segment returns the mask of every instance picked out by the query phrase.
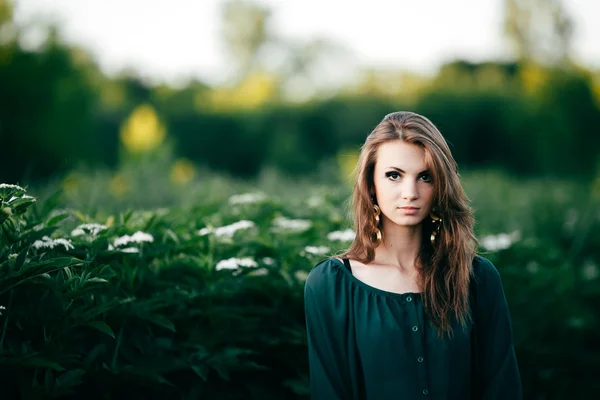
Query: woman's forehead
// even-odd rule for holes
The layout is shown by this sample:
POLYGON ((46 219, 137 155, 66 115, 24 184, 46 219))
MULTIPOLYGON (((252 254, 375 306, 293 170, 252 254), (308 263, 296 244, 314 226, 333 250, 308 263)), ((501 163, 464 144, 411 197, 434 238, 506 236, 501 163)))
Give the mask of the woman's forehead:
POLYGON ((397 168, 407 172, 419 172, 427 168, 425 150, 419 145, 407 143, 401 140, 395 140, 383 143, 378 147, 376 157, 376 166, 379 168, 397 168))

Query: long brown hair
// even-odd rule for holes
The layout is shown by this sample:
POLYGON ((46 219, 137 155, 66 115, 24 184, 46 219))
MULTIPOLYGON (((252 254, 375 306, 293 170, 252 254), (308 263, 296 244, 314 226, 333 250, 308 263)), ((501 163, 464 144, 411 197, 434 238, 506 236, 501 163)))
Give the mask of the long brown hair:
POLYGON ((452 336, 451 318, 455 317, 464 326, 470 318, 468 300, 471 267, 477 243, 473 230, 474 220, 468 199, 461 184, 457 165, 443 136, 431 121, 425 117, 412 112, 401 111, 389 114, 373 129, 362 146, 357 166, 356 179, 351 200, 356 236, 350 248, 339 256, 358 260, 366 265, 375 259, 375 246, 372 240, 375 224, 372 197, 375 193, 373 177, 378 147, 383 143, 400 139, 407 143, 418 145, 424 149, 426 164, 432 175, 434 186, 434 197, 433 202, 435 213, 442 218, 442 224, 433 246, 430 240, 430 236, 435 226, 429 217, 422 222, 422 243, 417 262, 420 284, 423 290, 424 307, 427 314, 441 336, 444 332, 452 336))

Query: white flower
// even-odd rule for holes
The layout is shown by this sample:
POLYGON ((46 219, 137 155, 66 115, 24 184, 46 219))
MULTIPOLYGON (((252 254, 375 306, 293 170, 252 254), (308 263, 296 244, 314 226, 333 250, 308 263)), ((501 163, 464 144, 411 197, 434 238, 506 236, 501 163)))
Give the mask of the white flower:
POLYGON ((9 184, 2 183, 1 185, 0 183, 0 189, 14 189, 19 190, 24 192, 27 191, 23 188, 17 185, 9 184))
POLYGON ((526 266, 526 270, 531 274, 536 274, 539 270, 539 266, 537 262, 533 261, 529 261, 526 266))
POLYGON ((245 258, 231 258, 219 261, 216 266, 217 271, 224 269, 236 269, 240 266, 245 267, 257 267, 258 265, 256 261, 251 258, 247 257, 245 258))
POLYGON ((243 204, 251 204, 259 202, 266 199, 266 195, 262 193, 246 193, 244 194, 240 194, 231 196, 228 201, 230 205, 243 204))
MULTIPOLYGON (((217 237, 229 237, 229 238, 233 237, 234 233, 239 230, 251 228, 255 226, 254 222, 246 220, 242 220, 226 226, 215 228, 214 232, 217 237)), ((207 234, 211 232, 211 229, 206 227, 199 230, 198 234, 202 236, 207 234)))
POLYGON ((65 250, 75 249, 70 240, 61 238, 57 239, 52 239, 48 236, 44 236, 41 240, 37 240, 31 245, 37 249, 44 248, 48 248, 52 249, 57 246, 61 245, 64 246, 65 250))
POLYGON ((274 264, 275 260, 274 258, 269 257, 265 257, 262 259, 262 263, 266 265, 272 266, 274 264))
POLYGON ((91 236, 95 236, 100 232, 107 229, 106 225, 102 225, 97 223, 90 223, 88 224, 84 224, 80 225, 71 232, 71 236, 78 236, 86 234, 90 234, 91 236))
POLYGON ((583 268, 583 275, 586 280, 593 280, 599 277, 600 275, 598 268, 593 262, 589 261, 588 261, 584 263, 583 268))
POLYGON ((133 247, 127 247, 129 248, 125 248, 119 249, 120 252, 127 253, 138 253, 141 251, 137 248, 133 247))
POLYGON ((131 236, 127 235, 120 237, 115 240, 114 245, 116 247, 120 246, 125 245, 131 242, 138 243, 149 242, 153 242, 154 238, 150 234, 138 231, 131 236))
POLYGON ((319 196, 314 195, 307 199, 307 205, 312 208, 316 208, 323 204, 324 200, 323 198, 319 196))
POLYGON ((268 269, 264 268, 259 268, 251 273, 251 275, 259 276, 263 276, 268 274, 268 269))
POLYGON ((330 251, 329 247, 323 246, 318 246, 320 247, 314 246, 306 246, 304 250, 308 253, 316 255, 322 255, 327 253, 330 251))
POLYGON ((306 271, 299 270, 294 273, 295 278, 299 281, 306 281, 308 274, 306 271))
POLYGON ((327 236, 328 240, 333 241, 351 241, 355 239, 356 234, 353 230, 349 229, 347 229, 343 231, 336 231, 330 232, 327 236))
POLYGON ((296 231, 300 232, 305 231, 312 226, 312 221, 308 220, 296 219, 288 219, 284 217, 278 217, 273 220, 273 224, 274 224, 276 228, 286 230, 296 231))
POLYGON ((507 249, 514 243, 520 239, 521 235, 519 231, 516 231, 509 234, 505 233, 501 233, 496 235, 488 235, 483 237, 479 240, 481 247, 488 251, 497 251, 507 249))

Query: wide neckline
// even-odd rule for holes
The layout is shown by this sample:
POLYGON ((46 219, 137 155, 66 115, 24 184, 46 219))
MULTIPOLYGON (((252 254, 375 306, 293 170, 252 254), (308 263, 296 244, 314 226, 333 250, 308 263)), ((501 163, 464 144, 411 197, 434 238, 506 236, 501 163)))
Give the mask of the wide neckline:
POLYGON ((401 293, 388 291, 374 287, 357 278, 347 269, 342 260, 336 257, 330 257, 339 264, 340 264, 340 268, 345 275, 350 279, 352 283, 370 292, 378 295, 400 299, 406 302, 408 297, 415 298, 415 299, 420 298, 423 292, 405 292, 401 293))

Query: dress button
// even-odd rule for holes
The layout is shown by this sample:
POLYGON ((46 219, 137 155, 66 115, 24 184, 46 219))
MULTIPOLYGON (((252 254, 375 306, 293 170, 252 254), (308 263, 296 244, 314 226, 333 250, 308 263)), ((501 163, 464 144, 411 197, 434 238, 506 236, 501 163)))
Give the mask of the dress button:
POLYGON ((407 302, 411 302, 412 301, 412 297, 408 296, 406 299, 407 302))
POLYGON ((424 361, 423 357, 418 357, 417 361, 420 363, 422 363, 424 361))
POLYGON ((418 326, 413 326, 412 329, 414 332, 418 331, 418 326))
POLYGON ((422 391, 423 395, 428 395, 428 391, 429 390, 425 389, 422 391))

